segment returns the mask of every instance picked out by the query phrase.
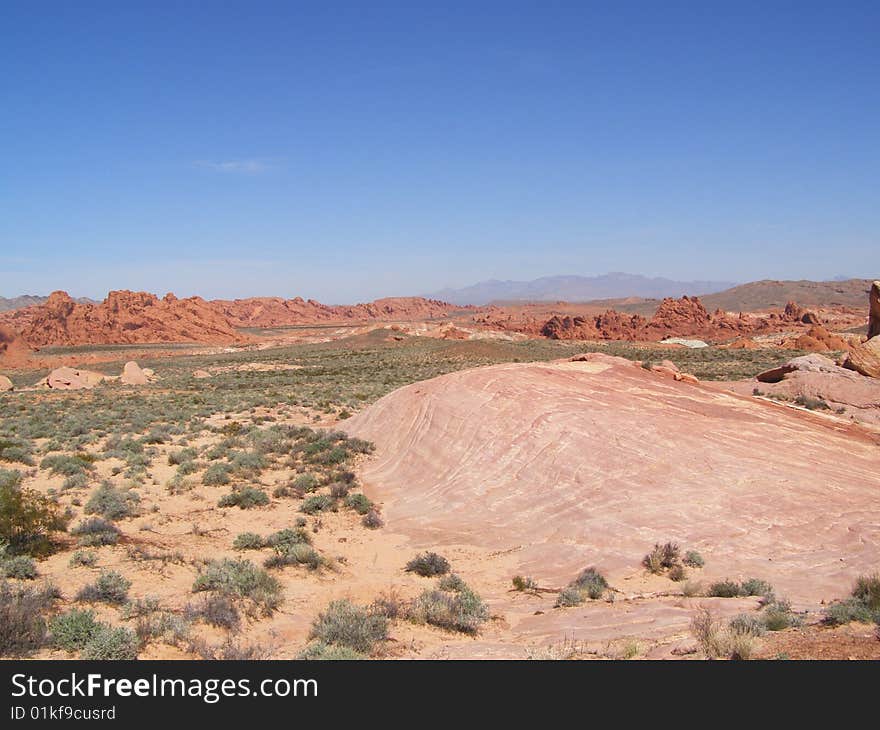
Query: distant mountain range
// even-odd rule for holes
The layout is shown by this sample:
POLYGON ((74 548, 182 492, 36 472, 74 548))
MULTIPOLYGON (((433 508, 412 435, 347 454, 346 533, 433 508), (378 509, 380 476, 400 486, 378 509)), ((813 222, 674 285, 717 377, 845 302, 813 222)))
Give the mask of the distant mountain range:
MULTIPOLYGON (((22 295, 10 298, 0 297, 0 311, 7 311, 45 303, 49 296, 31 295, 22 295)), ((96 303, 95 300, 83 297, 74 300, 78 303, 96 303)))
POLYGON ((633 297, 652 299, 690 295, 703 295, 722 291, 735 286, 735 282, 701 281, 684 282, 624 273, 616 272, 602 275, 589 277, 572 275, 564 275, 544 277, 529 281, 511 281, 489 280, 459 289, 449 288, 426 295, 427 297, 461 305, 484 305, 493 302, 536 301, 563 301, 576 302, 633 297))

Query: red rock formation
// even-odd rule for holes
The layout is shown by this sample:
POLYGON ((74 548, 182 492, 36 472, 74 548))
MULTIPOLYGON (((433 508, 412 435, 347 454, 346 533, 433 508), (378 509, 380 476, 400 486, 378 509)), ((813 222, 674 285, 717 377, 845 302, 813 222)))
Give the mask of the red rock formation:
POLYGON ((154 295, 143 292, 118 291, 110 292, 102 304, 77 304, 66 292, 53 292, 45 304, 9 312, 7 319, 17 326, 23 338, 34 347, 90 344, 173 342, 233 343, 246 340, 236 330, 232 323, 212 306, 199 297, 179 299, 170 294, 161 300, 154 295))
POLYGON ((255 298, 232 300, 215 300, 210 303, 237 326, 269 327, 330 322, 355 322, 399 320, 403 321, 432 319, 446 317, 453 311, 472 308, 461 307, 444 302, 416 297, 385 298, 362 304, 329 306, 313 300, 306 300, 299 297, 293 299, 273 298, 255 298))
POLYGON ((880 335, 880 281, 874 281, 871 288, 869 298, 869 323, 867 336, 869 340, 876 336, 880 335))
POLYGON ((0 325, 0 365, 7 367, 17 367, 25 363, 29 358, 32 350, 16 331, 8 327, 0 325))

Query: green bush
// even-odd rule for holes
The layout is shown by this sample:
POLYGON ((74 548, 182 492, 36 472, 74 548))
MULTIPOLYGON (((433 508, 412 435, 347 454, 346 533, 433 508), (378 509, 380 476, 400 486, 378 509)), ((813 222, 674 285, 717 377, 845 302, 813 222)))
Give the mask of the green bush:
POLYGON ((670 542, 663 544, 655 544, 654 549, 643 558, 642 564, 652 573, 659 574, 679 564, 680 562, 680 548, 676 543, 670 542))
POLYGON ((300 527, 298 528, 286 528, 274 533, 267 538, 265 542, 270 547, 276 548, 300 544, 311 544, 311 537, 305 530, 300 527))
POLYGON ((372 503, 363 493, 357 493, 355 494, 350 494, 345 500, 345 505, 362 515, 366 515, 373 507, 372 503))
POLYGON ((66 530, 66 521, 54 502, 33 490, 25 489, 20 486, 20 475, 18 471, 0 470, 0 542, 5 543, 12 553, 45 554, 51 550, 53 533, 66 530))
POLYGON ((196 579, 192 588, 193 592, 206 591, 215 591, 237 597, 250 599, 268 615, 276 611, 282 601, 281 585, 275 578, 246 559, 226 559, 209 561, 204 570, 196 579))
POLYGON ((27 579, 33 579, 37 577, 37 569, 35 561, 29 556, 22 555, 4 559, 0 563, 0 571, 6 578, 27 579))
POLYGON ((95 582, 84 587, 77 593, 77 600, 87 602, 100 602, 117 605, 125 603, 131 582, 115 570, 102 570, 98 578, 95 582))
POLYGON ((341 660, 361 660, 368 659, 366 655, 348 647, 324 643, 326 642, 317 641, 309 644, 296 658, 300 660, 326 661, 341 660))
POLYGON ((530 577, 526 577, 519 575, 517 575, 512 578, 512 583, 514 590, 522 592, 534 591, 538 586, 536 582, 530 577))
POLYGON ((331 603, 324 612, 320 613, 313 623, 309 637, 329 645, 344 647, 363 654, 369 654, 379 642, 385 641, 388 636, 387 620, 384 616, 372 613, 346 600, 338 600, 331 603))
POLYGON ((74 608, 65 613, 59 614, 49 620, 49 630, 53 646, 70 652, 82 650, 105 626, 96 619, 93 611, 74 608))
POLYGON ((460 592, 468 589, 468 587, 462 578, 456 574, 452 573, 442 577, 439 582, 438 585, 441 590, 453 592, 460 592))
POLYGON ((705 561, 699 552, 692 550, 687 551, 682 561, 685 566, 693 568, 701 568, 705 566, 705 561))
POLYGON ((45 457, 40 464, 40 468, 49 470, 54 475, 59 475, 70 476, 83 473, 94 468, 93 464, 94 458, 85 454, 77 454, 72 456, 61 454, 52 454, 45 457))
POLYGON ((707 591, 707 595, 711 597, 730 598, 740 597, 743 595, 741 585, 735 581, 725 579, 711 583, 707 591))
POLYGON ((261 490, 248 486, 237 489, 221 498, 218 503, 218 507, 228 507, 237 506, 241 509, 248 509, 269 504, 270 500, 267 494, 261 490))
POLYGON ((361 521, 363 526, 369 529, 378 529, 384 526, 384 522, 379 513, 374 509, 370 509, 363 517, 361 521))
POLYGON ((208 486, 219 486, 228 484, 231 481, 230 476, 232 469, 231 465, 224 463, 216 463, 210 465, 203 474, 202 483, 208 486))
POLYGON ((446 558, 434 552, 426 552, 417 555, 406 564, 406 572, 413 572, 423 577, 431 577, 448 573, 450 569, 450 564, 446 558))
POLYGON ((131 660, 136 659, 139 652, 139 640, 135 633, 128 629, 123 627, 112 628, 108 626, 102 628, 84 647, 80 657, 85 660, 131 660))
POLYGON ((257 550, 262 548, 266 545, 264 540, 259 534, 247 532, 249 533, 240 533, 235 539, 233 543, 233 548, 237 550, 257 550))
POLYGON ((305 499, 300 507, 300 511, 310 515, 325 511, 329 509, 335 505, 335 501, 329 495, 311 495, 305 499))
POLYGON ((307 544, 282 544, 275 547, 276 553, 272 557, 267 558, 263 565, 267 568, 278 568, 290 565, 304 565, 312 570, 316 570, 322 566, 325 562, 316 550, 307 544))
POLYGON ((313 491, 319 487, 319 481, 312 473, 306 473, 298 476, 294 479, 291 485, 293 489, 306 493, 313 491))
POLYGON ((138 494, 130 489, 121 489, 114 486, 108 481, 104 481, 93 493, 83 509, 86 514, 98 514, 109 520, 117 520, 134 515, 140 499, 138 494))

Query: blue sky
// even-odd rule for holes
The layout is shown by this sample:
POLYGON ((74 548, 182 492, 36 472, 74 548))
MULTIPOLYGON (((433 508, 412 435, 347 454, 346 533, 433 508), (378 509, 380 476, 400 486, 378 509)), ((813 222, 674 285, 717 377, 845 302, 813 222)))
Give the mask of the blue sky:
POLYGON ((113 287, 208 296, 300 295, 337 303, 421 292, 483 280, 624 271, 682 279, 824 278, 880 275, 880 2, 681 2, 247 3, 5 2, 0 12, 0 296, 65 289, 73 294, 100 297, 113 287))

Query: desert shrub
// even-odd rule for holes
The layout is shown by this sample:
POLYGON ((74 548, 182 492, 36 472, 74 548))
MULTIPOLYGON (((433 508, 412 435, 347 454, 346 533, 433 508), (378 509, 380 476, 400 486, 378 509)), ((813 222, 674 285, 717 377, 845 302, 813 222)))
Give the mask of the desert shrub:
POLYGON ((56 475, 70 476, 84 473, 93 469, 93 458, 85 454, 77 454, 72 456, 61 454, 52 454, 45 457, 40 464, 40 468, 49 470, 51 474, 56 475))
POLYGON ((406 564, 406 572, 413 572, 423 577, 431 577, 448 573, 450 569, 450 564, 446 558, 434 552, 426 552, 417 555, 406 564))
POLYGON ((100 602, 119 605, 125 603, 131 582, 118 572, 113 570, 103 570, 95 582, 84 587, 77 593, 77 600, 87 602, 100 602))
POLYGON ((767 626, 760 616, 752 614, 740 614, 731 619, 728 625, 730 630, 736 633, 746 634, 750 634, 754 636, 761 636, 766 632, 767 626))
POLYGON ((358 513, 358 514, 365 515, 372 509, 372 503, 363 493, 358 493, 354 494, 350 494, 345 501, 345 505, 358 513))
POLYGON ((229 629, 236 629, 240 624, 240 617, 238 609, 232 597, 223 593, 213 593, 206 596, 198 607, 187 606, 185 614, 186 618, 192 621, 201 619, 212 626, 229 629))
POLYGON ((680 549, 678 545, 672 542, 668 542, 664 544, 655 544, 654 548, 643 558, 642 565, 652 573, 659 574, 679 564, 680 562, 680 549))
POLYGON ((158 640, 173 646, 179 646, 189 637, 190 623, 186 618, 167 611, 159 611, 138 618, 135 627, 135 632, 142 647, 151 640, 158 640))
POLYGON ((117 520, 134 515, 140 499, 139 495, 134 490, 117 488, 108 481, 104 481, 93 493, 83 509, 86 514, 98 514, 109 520, 117 520))
POLYGON ((762 613, 761 620, 768 631, 778 631, 801 624, 801 618, 793 613, 791 609, 791 605, 787 600, 781 599, 777 599, 772 601, 766 605, 762 613))
POLYGON ((299 544, 306 545, 311 544, 311 538, 307 531, 300 527, 296 528, 286 528, 272 534, 265 540, 265 544, 270 547, 277 548, 299 544))
MULTIPOLYGON (((331 498, 336 500, 340 499, 344 499, 349 496, 350 490, 351 489, 350 485, 343 482, 335 482, 330 485, 329 491, 331 498)), ((347 506, 353 506, 348 504, 348 502, 346 501, 347 506)))
POLYGON ((70 652, 79 651, 103 629, 104 625, 97 620, 93 611, 74 608, 65 613, 59 614, 50 619, 48 626, 53 646, 70 652))
POLYGON ((477 633, 481 624, 489 618, 488 608, 478 595, 466 586, 453 593, 441 590, 427 590, 414 600, 409 612, 409 618, 417 623, 424 623, 448 630, 469 634, 477 633))
POLYGON ((830 405, 822 397, 816 398, 801 394, 796 397, 794 401, 796 404, 811 410, 830 410, 830 405))
POLYGON ((700 608, 691 620, 691 631, 703 652, 709 658, 717 658, 727 654, 727 635, 721 622, 714 618, 708 609, 700 608))
POLYGON ((122 611, 122 617, 126 620, 143 617, 161 611, 159 599, 155 597, 144 597, 146 598, 132 600, 125 605, 122 611))
POLYGON ((283 543, 275 547, 276 552, 263 563, 266 568, 278 568, 290 565, 304 565, 313 570, 317 570, 326 562, 314 548, 306 544, 298 543, 291 544, 283 543))
POLYGON ((468 589, 467 585, 461 577, 453 573, 444 576, 438 581, 438 586, 441 590, 453 592, 459 592, 468 589))
POLYGON ((81 658, 85 660, 131 660, 136 659, 140 648, 137 635, 129 629, 122 627, 113 628, 106 625, 93 637, 86 643, 81 652, 81 658))
POLYGON ((280 605, 282 601, 281 587, 279 582, 264 570, 245 559, 226 559, 209 561, 204 570, 196 579, 192 588, 193 592, 206 591, 215 591, 236 597, 249 599, 267 615, 273 613, 280 605))
POLYGON ((242 509, 248 509, 259 506, 264 506, 270 502, 269 496, 261 490, 250 486, 245 486, 223 496, 218 503, 218 507, 226 507, 237 506, 242 509))
POLYGON ((683 565, 679 565, 675 565, 670 568, 667 575, 669 579, 675 582, 681 582, 687 579, 687 573, 683 565))
POLYGON ((0 584, 0 656, 16 656, 26 654, 42 647, 46 636, 46 622, 43 615, 53 604, 59 595, 57 589, 49 585, 38 588, 34 587, 15 586, 3 580, 0 584))
POLYGON ((370 612, 346 600, 338 600, 330 603, 328 607, 314 620, 309 637, 329 645, 344 647, 363 654, 369 654, 379 642, 385 641, 389 635, 386 616, 370 612))
POLYGON ((301 511, 307 514, 316 514, 327 510, 336 505, 335 502, 329 495, 311 495, 305 499, 300 507, 301 511))
POLYGON ((51 550, 53 533, 66 529, 66 520, 52 500, 32 490, 21 488, 20 483, 20 475, 18 471, 0 470, 0 542, 5 543, 11 553, 20 553, 43 554, 51 550))
POLYGON ((33 466, 32 449, 29 442, 18 439, 5 438, 0 438, 0 461, 17 463, 21 463, 29 466, 33 466))
POLYGON ((703 590, 703 585, 701 581, 695 581, 689 580, 684 583, 682 587, 682 594, 686 597, 693 597, 701 595, 703 590))
POLYGON ((750 578, 740 584, 740 595, 747 596, 759 596, 763 598, 765 603, 771 602, 774 598, 774 589, 768 582, 760 579, 750 578))
POLYGON ((80 473, 65 478, 61 488, 61 492, 86 488, 89 483, 89 476, 84 473, 80 473))
POLYGON ((216 463, 209 465, 202 477, 203 484, 210 486, 219 486, 228 484, 230 481, 230 474, 232 470, 231 465, 224 463, 216 463))
POLYGON ((572 585, 585 592, 589 598, 594 600, 600 598, 609 586, 606 579, 594 568, 587 568, 579 574, 572 585))
POLYGON ((378 529, 384 526, 384 522, 379 513, 374 509, 370 509, 363 517, 361 521, 363 526, 369 529, 378 529))
POLYGON ((171 441, 172 437, 167 426, 157 426, 150 430, 148 434, 143 439, 143 443, 148 445, 163 444, 171 441))
POLYGON ((249 476, 253 476, 260 473, 268 464, 266 457, 261 454, 252 452, 235 452, 231 457, 231 464, 234 471, 240 475, 249 476))
POLYGON ((834 625, 840 625, 854 621, 859 622, 875 622, 880 623, 880 575, 876 574, 869 576, 858 576, 849 598, 832 604, 826 609, 825 622, 834 625))
POLYGON ((196 448, 188 447, 168 453, 168 464, 172 466, 177 466, 195 461, 198 455, 196 448))
POLYGON ((392 620, 404 615, 407 608, 406 602, 393 588, 389 592, 380 594, 370 605, 370 612, 382 615, 392 620))
POLYGON ((313 474, 309 473, 298 475, 292 482, 291 487, 295 490, 305 493, 313 491, 319 487, 319 481, 313 474))
POLYGON ((104 545, 115 545, 118 541, 121 534, 118 528, 111 522, 100 517, 92 517, 82 522, 71 530, 71 534, 78 536, 77 544, 82 547, 96 547, 104 545))
POLYGON ((247 532, 239 534, 235 539, 233 543, 233 548, 237 550, 255 550, 263 548, 265 544, 264 540, 259 534, 247 532))
POLYGON ((98 555, 95 551, 91 550, 78 549, 72 554, 68 564, 70 568, 79 566, 90 567, 94 566, 98 560, 98 555))
POLYGON ((555 606, 558 607, 570 607, 580 605, 585 602, 586 599, 582 591, 572 586, 567 586, 558 594, 555 606))
POLYGON ((320 660, 326 661, 339 660, 362 660, 368 657, 364 654, 346 646, 340 646, 319 641, 309 643, 297 656, 298 660, 311 660, 315 661, 320 660))
POLYGON ((692 550, 686 551, 686 553, 682 561, 685 566, 693 568, 701 568, 705 566, 705 561, 699 552, 692 550))
POLYGON ((0 561, 0 574, 8 578, 23 579, 35 579, 38 573, 35 561, 29 556, 20 555, 7 558, 0 561))
POLYGON ((711 597, 730 598, 739 597, 743 595, 741 585, 735 581, 725 579, 711 583, 707 591, 707 595, 711 597))
POLYGON ((534 591, 538 587, 537 582, 530 577, 526 576, 517 575, 512 578, 512 583, 514 590, 524 592, 534 591))

